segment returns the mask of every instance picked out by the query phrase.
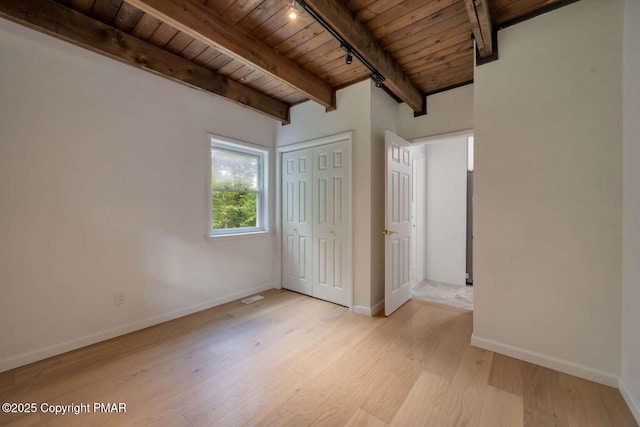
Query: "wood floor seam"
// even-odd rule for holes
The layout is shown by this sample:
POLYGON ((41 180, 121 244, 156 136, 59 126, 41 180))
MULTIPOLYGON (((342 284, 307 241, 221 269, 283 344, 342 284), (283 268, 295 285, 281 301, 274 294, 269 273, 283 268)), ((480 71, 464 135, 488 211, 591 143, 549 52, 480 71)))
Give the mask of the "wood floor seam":
POLYGON ((48 402, 62 405, 74 402, 127 402, 126 414, 92 413, 62 416, 45 413, 26 414, 0 413, 0 425, 101 426, 308 426, 488 426, 528 427, 551 426, 638 426, 618 390, 469 345, 473 319, 471 312, 422 301, 409 301, 390 317, 367 318, 339 306, 283 290, 264 291, 264 299, 249 305, 234 302, 0 374, 0 402, 48 402))

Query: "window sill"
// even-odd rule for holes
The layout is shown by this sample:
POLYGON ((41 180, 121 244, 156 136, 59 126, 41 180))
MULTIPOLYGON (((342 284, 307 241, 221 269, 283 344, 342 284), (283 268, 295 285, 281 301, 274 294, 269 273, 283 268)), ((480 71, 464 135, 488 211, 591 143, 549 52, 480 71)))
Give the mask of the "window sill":
POLYGON ((254 232, 239 233, 227 234, 211 235, 205 236, 205 239, 209 241, 221 241, 230 240, 259 238, 266 237, 274 235, 274 231, 256 231, 254 232))

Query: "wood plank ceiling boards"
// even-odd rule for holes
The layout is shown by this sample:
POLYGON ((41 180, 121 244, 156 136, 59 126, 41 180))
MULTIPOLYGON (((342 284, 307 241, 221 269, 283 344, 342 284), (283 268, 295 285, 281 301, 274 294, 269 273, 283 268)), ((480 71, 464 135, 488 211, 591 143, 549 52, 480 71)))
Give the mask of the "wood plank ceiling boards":
POLYGON ((227 98, 273 117, 283 122, 289 122, 288 105, 267 96, 253 89, 246 87, 203 67, 199 66, 143 41, 61 5, 50 0, 32 0, 25 2, 18 0, 1 0, 0 5, 0 16, 110 57, 138 68, 147 70, 163 76, 227 98))
POLYGON ((405 101, 415 112, 424 112, 425 96, 472 82, 474 66, 474 37, 479 60, 496 54, 495 29, 577 0, 306 0, 296 4, 301 13, 294 19, 288 18, 289 0, 111 0, 0 0, 0 16, 143 69, 224 97, 287 123, 291 106, 312 99, 330 110, 335 108, 335 90, 374 76, 395 99, 405 101), (345 61, 348 52, 353 61, 345 61))

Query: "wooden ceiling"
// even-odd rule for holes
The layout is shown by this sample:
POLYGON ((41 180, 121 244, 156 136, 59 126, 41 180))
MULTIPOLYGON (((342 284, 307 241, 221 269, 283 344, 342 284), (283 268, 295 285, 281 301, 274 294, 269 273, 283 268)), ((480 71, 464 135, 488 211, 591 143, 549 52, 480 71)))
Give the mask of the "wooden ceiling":
MULTIPOLYGON (((29 0, 0 0, 0 16, 10 19, 129 63, 226 97, 287 122, 288 107, 312 98, 331 110, 335 105, 335 90, 371 77, 371 71, 355 58, 350 65, 345 63, 345 52, 338 41, 308 13, 302 13, 294 20, 287 18, 288 0, 54 0, 29 0), (117 29, 110 34, 110 41, 101 40, 100 34, 117 29), (81 32, 93 32, 94 38, 84 36, 81 32), (72 28, 69 22, 78 20, 78 27, 72 28), (217 79, 215 84, 207 83, 208 78, 217 79), (175 66, 169 60, 179 56, 175 66), (225 43, 219 44, 220 37, 226 38, 225 43), (137 49, 146 53, 128 53, 137 49)), ((474 64, 473 35, 478 41, 479 52, 484 52, 483 40, 491 48, 491 25, 498 26, 536 11, 560 0, 309 0, 305 3, 321 16, 335 20, 327 23, 380 71, 386 71, 384 84, 400 99, 419 111, 415 98, 472 81, 474 64)))

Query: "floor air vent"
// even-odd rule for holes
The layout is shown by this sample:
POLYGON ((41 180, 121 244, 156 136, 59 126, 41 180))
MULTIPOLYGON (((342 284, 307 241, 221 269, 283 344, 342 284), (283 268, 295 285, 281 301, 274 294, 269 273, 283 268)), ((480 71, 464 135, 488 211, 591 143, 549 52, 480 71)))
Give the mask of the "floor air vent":
POLYGON ((264 299, 264 297, 260 295, 256 295, 242 300, 242 302, 246 304, 250 304, 259 300, 264 299))

